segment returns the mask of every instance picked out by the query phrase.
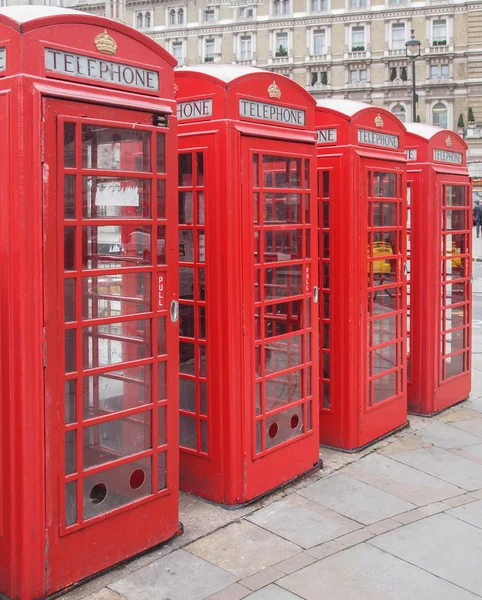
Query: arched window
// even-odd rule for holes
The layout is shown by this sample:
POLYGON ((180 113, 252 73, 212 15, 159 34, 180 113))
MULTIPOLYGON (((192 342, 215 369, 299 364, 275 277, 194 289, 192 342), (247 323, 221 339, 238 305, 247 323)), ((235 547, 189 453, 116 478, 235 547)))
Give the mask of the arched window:
POLYGON ((283 2, 283 14, 289 14, 290 10, 290 0, 282 0, 283 2))
POLYGON ((171 9, 169 12, 169 21, 170 25, 175 25, 176 23, 176 13, 175 9, 171 9))
POLYGON ((280 15, 281 13, 281 0, 274 0, 273 5, 273 11, 274 15, 280 15))
POLYGON ((399 104, 396 104, 391 110, 392 113, 399 118, 401 122, 406 122, 406 109, 403 105, 399 104))
POLYGON ((432 124, 443 128, 447 128, 448 122, 448 110, 446 105, 442 102, 438 102, 433 106, 432 111, 432 124))
POLYGON ((184 12, 182 8, 178 10, 178 24, 183 24, 184 22, 184 12))
POLYGON ((145 15, 144 20, 145 18, 145 22, 144 24, 145 28, 150 28, 151 24, 151 16, 150 12, 146 12, 145 15))
POLYGON ((142 13, 138 13, 137 15, 136 24, 137 28, 142 29, 143 27, 143 15, 142 13))

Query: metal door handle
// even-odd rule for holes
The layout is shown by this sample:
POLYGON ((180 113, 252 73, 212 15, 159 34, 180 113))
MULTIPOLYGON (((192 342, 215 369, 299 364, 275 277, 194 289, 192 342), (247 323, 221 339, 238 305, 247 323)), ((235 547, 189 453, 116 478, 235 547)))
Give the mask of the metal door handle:
POLYGON ((404 262, 403 271, 404 276, 406 277, 408 274, 408 267, 407 262, 404 262))
POLYGON ((179 317, 179 304, 177 300, 173 300, 172 302, 171 300, 170 310, 170 314, 172 324, 173 323, 177 322, 179 317))
POLYGON ((319 288, 316 286, 314 286, 313 291, 313 299, 314 303, 318 303, 319 297, 319 288))

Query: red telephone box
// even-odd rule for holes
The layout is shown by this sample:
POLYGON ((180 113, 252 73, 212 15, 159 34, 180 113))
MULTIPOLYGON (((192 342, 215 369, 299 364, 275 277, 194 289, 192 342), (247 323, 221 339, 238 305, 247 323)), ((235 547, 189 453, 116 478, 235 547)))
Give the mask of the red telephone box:
POLYGON ((472 301, 471 281, 472 249, 472 202, 471 186, 466 163, 467 145, 461 137, 452 131, 424 124, 410 123, 407 127, 406 147, 407 159, 407 186, 409 256, 408 335, 408 411, 427 415, 436 413, 468 397, 471 389, 471 323, 472 301))
POLYGON ((318 102, 315 115, 317 133, 319 210, 320 298, 320 440, 322 444, 348 450, 358 449, 405 425, 407 415, 406 394, 405 324, 406 312, 406 284, 404 272, 406 254, 404 125, 387 110, 348 100, 327 100, 318 102))
POLYGON ((318 408, 316 350, 317 340, 315 313, 317 276, 315 169, 314 100, 302 87, 282 76, 251 68, 212 65, 176 71, 179 130, 179 199, 180 323, 180 488, 227 505, 242 504, 309 470, 318 463, 318 408))
POLYGON ((177 220, 175 204, 166 200, 177 194, 177 163, 175 153, 167 149, 177 147, 173 68, 175 61, 158 44, 117 22, 69 10, 24 6, 0 10, 0 107, 3 141, 0 148, 1 189, 0 250, 2 261, 0 451, 0 591, 8 597, 26 600, 44 597, 173 536, 178 530, 178 419, 177 220))

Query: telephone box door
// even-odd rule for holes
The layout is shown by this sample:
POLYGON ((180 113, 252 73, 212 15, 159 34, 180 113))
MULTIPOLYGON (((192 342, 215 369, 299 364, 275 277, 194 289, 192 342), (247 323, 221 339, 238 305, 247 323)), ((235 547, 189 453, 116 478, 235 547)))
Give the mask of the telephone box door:
POLYGON ((152 114, 135 111, 46 99, 44 103, 44 260, 46 495, 47 542, 48 546, 47 590, 53 591, 129 557, 172 536, 178 530, 177 509, 178 474, 177 441, 177 396, 178 364, 176 311, 177 273, 177 219, 175 203, 166 202, 175 170, 175 153, 165 151, 170 141, 171 131, 152 126, 152 114))
POLYGON ((405 355, 406 303, 406 279, 404 274, 406 257, 406 224, 404 200, 405 188, 404 176, 393 162, 367 161, 362 166, 362 184, 361 199, 366 195, 366 202, 362 202, 360 233, 366 230, 367 257, 363 267, 362 281, 366 281, 367 330, 366 335, 366 367, 364 371, 367 375, 365 408, 361 413, 361 429, 363 439, 367 435, 371 441, 383 433, 392 430, 402 425, 406 419, 406 359, 405 355))

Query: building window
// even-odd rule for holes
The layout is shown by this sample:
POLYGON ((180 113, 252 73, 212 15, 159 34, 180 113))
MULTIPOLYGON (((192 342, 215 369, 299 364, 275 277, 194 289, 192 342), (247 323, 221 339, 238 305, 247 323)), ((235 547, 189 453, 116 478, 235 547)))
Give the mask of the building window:
MULTIPOLYGON (((63 0, 44 0, 44 6, 48 6, 63 7, 63 0)), ((6 0, 2 0, 0 3, 0 7, 4 7, 8 5, 8 1, 6 0)))
POLYGON ((311 73, 310 84, 312 86, 324 86, 328 85, 328 73, 325 71, 312 71, 311 73))
POLYGON ((349 80, 350 84, 366 84, 367 82, 367 71, 364 67, 363 69, 351 69, 349 72, 349 80))
POLYGON ((350 0, 350 2, 349 6, 351 9, 362 8, 366 8, 367 6, 367 0, 350 0))
POLYGON ((245 61, 253 59, 252 50, 252 40, 251 36, 240 36, 240 60, 245 61))
POLYGON ((278 32, 276 35, 276 46, 275 57, 281 57, 288 56, 288 32, 278 32))
POLYGON ((181 7, 178 11, 178 24, 184 24, 184 11, 181 7))
POLYGON ((351 32, 352 42, 352 52, 359 51, 365 51, 365 27, 353 27, 351 32))
POLYGON ((407 68, 406 66, 403 66, 399 67, 391 67, 390 70, 390 81, 392 82, 396 80, 397 79, 399 79, 403 81, 407 81, 408 77, 407 76, 407 68))
POLYGON ((274 0, 273 3, 273 12, 274 16, 285 15, 290 13, 290 0, 274 0))
POLYGON ((169 10, 169 24, 172 25, 180 25, 184 23, 184 10, 183 8, 175 9, 173 8, 169 10))
POLYGON ((328 0, 311 0, 311 11, 314 12, 323 12, 328 10, 328 0))
POLYGON ((432 41, 433 46, 443 46, 447 45, 447 23, 445 19, 441 20, 433 20, 433 30, 432 28, 433 35, 433 43, 432 41))
POLYGON ((405 46, 404 45, 406 40, 405 31, 405 23, 392 23, 392 50, 404 50, 405 46))
POLYGON ((184 57, 183 54, 183 42, 181 41, 173 41, 171 47, 171 53, 175 57, 180 64, 182 62, 184 57))
POLYGON ((210 38, 205 40, 205 49, 204 62, 213 62, 214 60, 215 46, 215 42, 213 38, 210 38))
POLYGON ((400 104, 396 104, 391 110, 391 111, 395 116, 399 118, 400 121, 405 122, 407 117, 406 111, 406 107, 400 104))
POLYGON ((177 24, 177 13, 175 9, 171 9, 169 12, 169 23, 170 25, 174 25, 177 24))
POLYGON ((314 31, 313 36, 313 55, 321 55, 326 54, 326 32, 323 28, 323 30, 318 30, 314 31))
POLYGON ((144 20, 143 13, 139 12, 136 17, 136 26, 138 29, 142 29, 144 25, 144 20))
POLYGON ((207 23, 214 22, 215 22, 216 18, 215 17, 215 10, 212 8, 208 9, 205 9, 203 13, 203 22, 207 23))
POLYGON ((431 66, 431 80, 449 79, 449 64, 436 64, 431 66))
POLYGON ((432 124, 443 128, 447 128, 448 120, 448 110, 446 105, 442 102, 438 102, 433 106, 432 111, 432 124))
POLYGON ((238 13, 238 17, 241 19, 253 19, 254 15, 254 11, 252 7, 240 7, 238 13))
POLYGON ((146 12, 144 16, 144 28, 146 28, 146 29, 151 27, 151 16, 150 12, 146 12))

